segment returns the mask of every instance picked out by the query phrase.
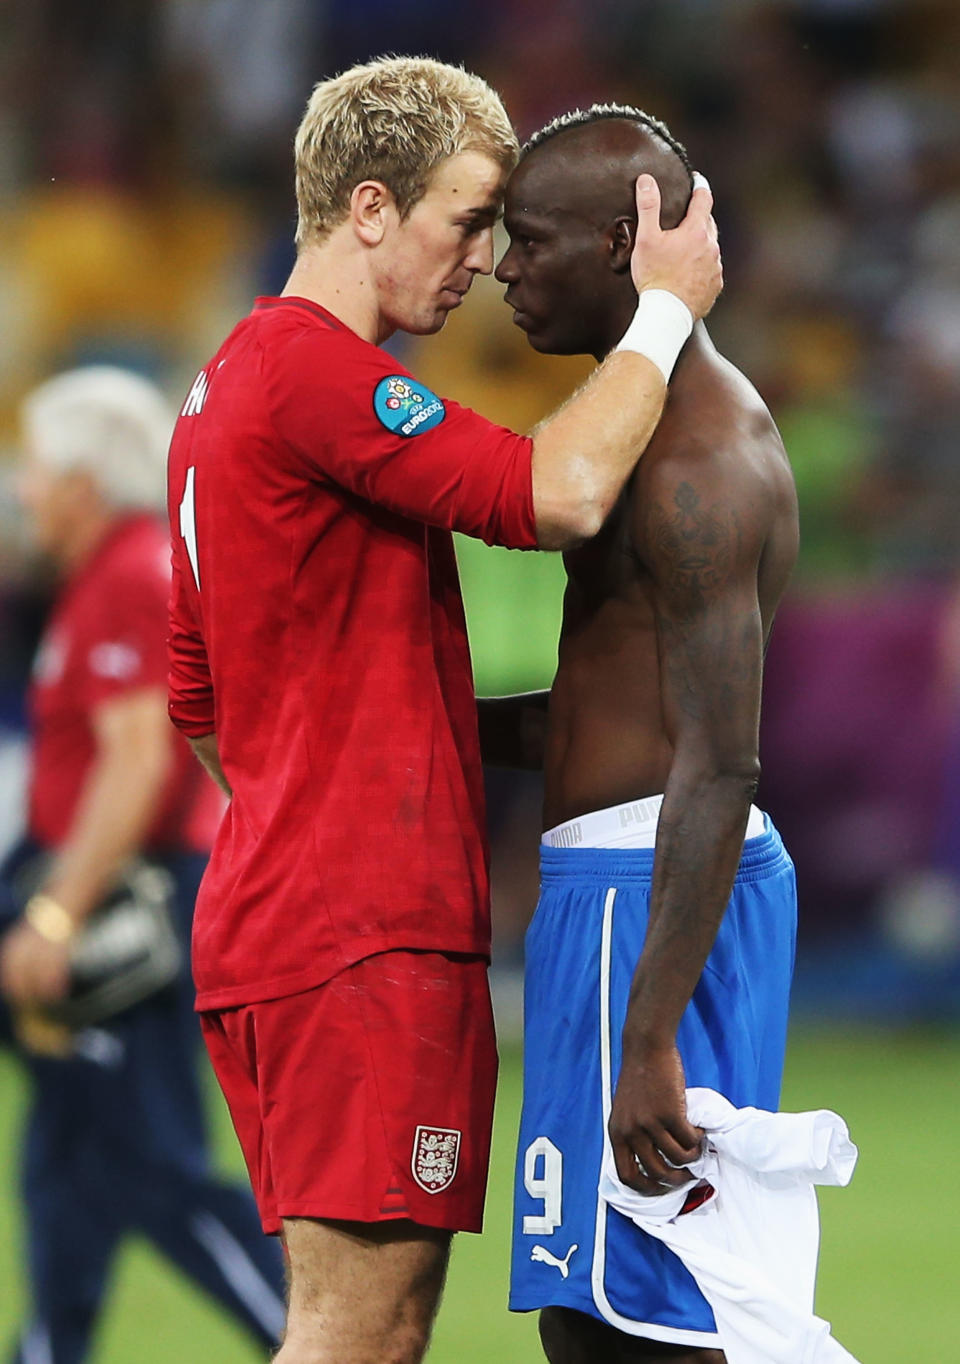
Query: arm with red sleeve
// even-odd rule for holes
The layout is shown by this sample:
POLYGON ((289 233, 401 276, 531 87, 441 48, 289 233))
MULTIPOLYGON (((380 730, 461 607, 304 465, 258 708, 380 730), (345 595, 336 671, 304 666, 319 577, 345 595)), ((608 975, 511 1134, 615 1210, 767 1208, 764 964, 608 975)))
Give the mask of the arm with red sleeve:
POLYGON ((169 611, 168 653, 169 661, 168 690, 168 714, 175 726, 185 735, 198 759, 228 797, 232 794, 221 766, 216 741, 213 687, 205 645, 192 610, 184 580, 185 569, 180 562, 182 548, 178 545, 174 549, 169 611))
POLYGON ((272 418, 278 434, 312 469, 371 502, 417 520, 510 548, 566 549, 598 533, 657 425, 667 390, 661 372, 644 355, 612 353, 577 392, 529 436, 518 435, 453 402, 436 398, 386 353, 342 328, 304 329, 276 364, 268 355, 265 376, 272 418), (405 399, 390 390, 398 382, 424 401, 391 416, 384 404, 405 399))
POLYGON ((511 548, 535 548, 537 543, 532 481, 533 439, 518 435, 449 400, 439 399, 411 376, 393 357, 343 329, 305 329, 283 353, 282 363, 268 364, 265 375, 273 423, 281 439, 299 454, 309 468, 369 502, 409 518, 511 548))
MULTIPOLYGON (((84 645, 84 669, 77 699, 88 716, 94 740, 94 756, 82 787, 67 836, 58 848, 42 889, 77 926, 93 911, 126 861, 140 849, 160 806, 173 757, 173 735, 166 716, 164 630, 166 578, 153 563, 104 594, 102 620, 90 622, 84 645)), ((24 918, 6 934, 0 956, 0 987, 11 1000, 23 1003, 61 997, 68 984, 67 943, 47 940, 24 918)))
POLYGON ((392 356, 343 330, 303 330, 285 352, 284 363, 267 367, 266 379, 275 430, 312 470, 371 503, 417 521, 511 548, 535 548, 537 543, 532 484, 532 438, 515 434, 453 402, 441 400, 413 378, 392 356))

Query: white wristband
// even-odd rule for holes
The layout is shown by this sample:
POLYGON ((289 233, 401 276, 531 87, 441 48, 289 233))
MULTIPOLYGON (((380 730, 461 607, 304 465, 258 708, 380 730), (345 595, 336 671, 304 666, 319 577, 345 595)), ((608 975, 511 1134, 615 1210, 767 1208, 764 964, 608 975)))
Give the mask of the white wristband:
POLYGON ((694 319, 686 304, 677 295, 665 290, 652 288, 640 292, 636 312, 624 335, 614 349, 618 351, 632 351, 643 355, 656 365, 668 383, 680 351, 692 332, 694 319))

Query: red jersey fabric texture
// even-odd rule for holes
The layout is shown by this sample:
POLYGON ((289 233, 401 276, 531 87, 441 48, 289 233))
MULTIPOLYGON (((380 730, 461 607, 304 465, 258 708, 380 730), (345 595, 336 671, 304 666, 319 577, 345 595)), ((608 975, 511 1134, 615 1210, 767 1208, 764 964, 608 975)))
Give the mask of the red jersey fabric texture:
MULTIPOLYGON (((93 718, 99 705, 125 693, 166 686, 167 605, 170 589, 170 553, 167 532, 158 517, 139 513, 121 517, 65 584, 56 601, 35 661, 29 699, 33 739, 28 825, 30 835, 44 846, 56 847, 68 836, 86 778, 97 753, 93 718)), ((181 738, 174 734, 175 758, 161 806, 146 843, 147 851, 208 851, 213 841, 223 809, 222 798, 181 738)))
POLYGON ((198 1010, 221 1009, 304 991, 368 955, 396 948, 488 954, 489 908, 482 783, 473 682, 451 530, 517 549, 535 547, 530 441, 422 388, 397 361, 306 299, 262 299, 197 377, 179 417, 170 451, 169 487, 174 567, 170 625, 170 715, 190 737, 216 732, 220 760, 233 793, 200 893, 194 924, 193 960, 198 1010), (399 428, 384 401, 408 390, 417 400, 412 419, 399 428))

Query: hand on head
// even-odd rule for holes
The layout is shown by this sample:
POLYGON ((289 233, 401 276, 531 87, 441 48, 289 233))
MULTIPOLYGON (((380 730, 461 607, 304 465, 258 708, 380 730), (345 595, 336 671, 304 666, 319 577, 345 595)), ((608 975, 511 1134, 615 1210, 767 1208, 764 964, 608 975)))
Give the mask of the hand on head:
POLYGON ((660 190, 653 176, 645 174, 638 177, 636 184, 638 223, 631 263, 631 273, 638 293, 649 288, 664 289, 680 297, 696 319, 705 316, 711 309, 723 286, 722 265, 715 222, 712 216, 713 197, 707 182, 701 175, 695 176, 693 193, 684 219, 676 228, 664 230, 660 227, 660 190))

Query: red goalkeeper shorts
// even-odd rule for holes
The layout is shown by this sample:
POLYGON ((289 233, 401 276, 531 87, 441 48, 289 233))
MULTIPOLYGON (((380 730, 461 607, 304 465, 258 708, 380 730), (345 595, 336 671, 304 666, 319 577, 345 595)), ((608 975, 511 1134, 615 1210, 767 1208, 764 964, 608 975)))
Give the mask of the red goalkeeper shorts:
POLYGON ((304 1217, 372 1222, 404 1218, 428 1227, 474 1231, 481 1230, 497 1072, 497 1055, 485 959, 417 951, 390 951, 361 960, 318 987, 296 995, 200 1015, 205 1041, 238 1134, 265 1232, 278 1232, 282 1218, 304 1217))

